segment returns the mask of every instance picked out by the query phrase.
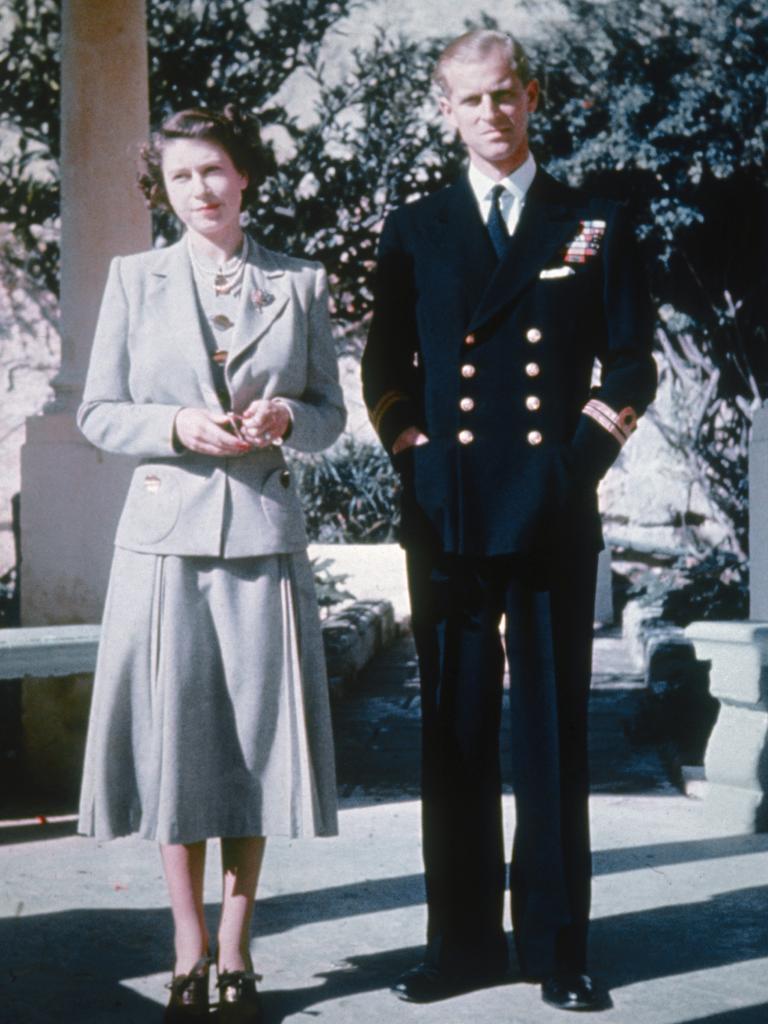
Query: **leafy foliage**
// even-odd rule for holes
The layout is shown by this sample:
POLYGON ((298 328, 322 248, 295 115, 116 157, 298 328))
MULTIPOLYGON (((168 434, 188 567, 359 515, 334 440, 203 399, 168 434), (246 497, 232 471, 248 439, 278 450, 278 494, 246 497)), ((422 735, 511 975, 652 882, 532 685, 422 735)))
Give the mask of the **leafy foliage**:
POLYGON ((333 572, 333 559, 312 559, 311 564, 314 578, 315 588, 318 603, 325 616, 334 607, 348 600, 353 600, 355 596, 342 587, 348 577, 348 574, 333 572))
POLYGON ((310 539, 321 542, 374 543, 388 542, 395 539, 398 522, 396 511, 399 483, 387 456, 379 446, 356 442, 349 437, 328 454, 316 456, 289 455, 303 501, 305 518, 310 539))
POLYGON ((0 241, 0 258, 9 267, 14 267, 45 293, 58 294, 59 128, 59 69, 60 5, 54 0, 9 0, 5 17, 10 19, 10 31, 0 43, 0 224, 10 224, 14 231, 14 239, 0 241))
POLYGON ((285 237, 295 238, 295 246, 319 257, 330 268, 336 299, 336 319, 355 326, 366 317, 371 303, 370 280, 379 230, 388 209, 432 191, 454 175, 460 158, 459 149, 446 147, 439 117, 430 94, 430 73, 437 46, 412 43, 380 31, 369 50, 353 49, 349 71, 341 83, 326 83, 323 66, 317 62, 307 68, 318 88, 317 121, 296 136, 297 152, 295 160, 280 167, 277 176, 267 184, 267 205, 289 197, 284 222, 265 226, 264 237, 277 247, 285 237))
POLYGON ((734 620, 747 618, 749 602, 748 579, 745 563, 733 553, 716 550, 699 559, 683 558, 669 569, 661 572, 648 572, 636 577, 629 593, 640 598, 641 603, 660 606, 660 619, 678 626, 685 626, 694 621, 705 620, 734 620))

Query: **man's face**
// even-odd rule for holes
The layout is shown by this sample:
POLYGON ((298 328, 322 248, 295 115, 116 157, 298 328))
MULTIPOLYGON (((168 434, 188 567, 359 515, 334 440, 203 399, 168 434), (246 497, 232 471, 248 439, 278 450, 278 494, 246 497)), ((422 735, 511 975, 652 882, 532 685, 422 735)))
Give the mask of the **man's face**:
POLYGON ((492 50, 484 59, 471 62, 448 62, 444 72, 450 94, 440 97, 440 108, 450 124, 454 126, 468 149, 472 162, 482 171, 497 180, 508 174, 525 161, 528 154, 527 117, 536 109, 539 91, 538 83, 534 80, 523 86, 502 50, 492 50))

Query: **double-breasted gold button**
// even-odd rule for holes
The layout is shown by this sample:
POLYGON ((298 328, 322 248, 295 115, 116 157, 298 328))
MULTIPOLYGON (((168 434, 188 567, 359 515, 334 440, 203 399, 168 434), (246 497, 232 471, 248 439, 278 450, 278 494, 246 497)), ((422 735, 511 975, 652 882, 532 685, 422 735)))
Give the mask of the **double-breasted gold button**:
POLYGON ((539 410, 541 406, 541 401, 539 397, 535 395, 528 395, 525 400, 525 405, 528 410, 534 412, 539 410))
POLYGON ((465 364, 461 366, 461 374, 463 378, 470 379, 474 377, 476 373, 476 367, 472 364, 465 364))
POLYGON ((474 345, 477 339, 474 333, 468 333, 464 339, 465 344, 469 346, 474 345))
POLYGON ((528 377, 533 378, 537 377, 541 371, 540 365, 534 362, 531 362, 525 365, 525 372, 528 377))
POLYGON ((531 446, 536 446, 542 443, 543 438, 542 433, 536 430, 528 431, 527 437, 527 441, 531 446))
POLYGON ((537 327, 532 327, 527 330, 526 335, 526 339, 529 343, 534 344, 538 343, 542 337, 542 332, 537 327))
POLYGON ((462 397, 459 403, 460 409, 464 412, 471 412, 475 407, 475 402, 472 398, 467 396, 468 397, 462 397))
POLYGON ((458 434, 458 438, 459 442, 463 445, 467 445, 471 444, 474 440, 474 435, 471 430, 466 429, 462 429, 458 434))

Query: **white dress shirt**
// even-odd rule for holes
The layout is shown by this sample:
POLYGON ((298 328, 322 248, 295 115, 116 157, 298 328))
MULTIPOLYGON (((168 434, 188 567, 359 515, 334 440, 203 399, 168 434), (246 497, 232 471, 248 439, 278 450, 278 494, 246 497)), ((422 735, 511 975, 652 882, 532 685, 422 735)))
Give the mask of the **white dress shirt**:
POLYGON ((500 197, 500 208, 510 236, 514 234, 525 200, 526 194, 536 174, 536 163, 530 152, 525 161, 509 175, 498 181, 491 179, 470 162, 468 175, 470 185, 478 203, 483 222, 487 223, 490 214, 491 202, 491 192, 494 186, 501 185, 505 188, 500 197))

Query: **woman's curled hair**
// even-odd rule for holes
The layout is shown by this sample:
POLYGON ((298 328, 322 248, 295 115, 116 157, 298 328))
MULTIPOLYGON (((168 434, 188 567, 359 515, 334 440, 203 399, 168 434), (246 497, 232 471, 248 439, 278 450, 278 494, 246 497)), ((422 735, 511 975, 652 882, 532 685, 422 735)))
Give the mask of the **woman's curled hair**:
POLYGON ((243 192, 243 207, 254 200, 259 186, 276 167, 271 149, 261 141, 258 122, 255 117, 241 112, 235 104, 227 104, 221 112, 198 108, 191 108, 176 112, 167 117, 140 150, 142 168, 138 175, 138 185, 150 208, 170 210, 162 173, 162 155, 166 143, 179 139, 200 139, 218 144, 226 151, 236 169, 248 177, 248 183, 243 192))

